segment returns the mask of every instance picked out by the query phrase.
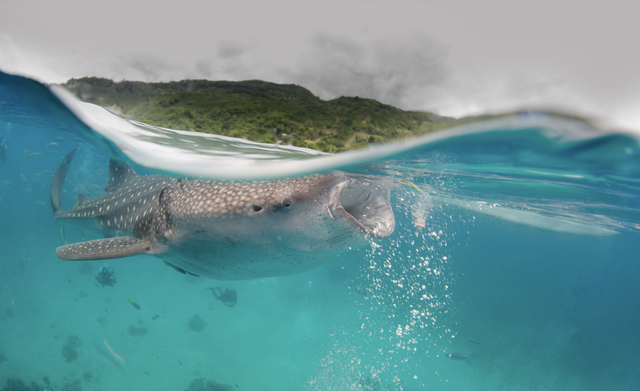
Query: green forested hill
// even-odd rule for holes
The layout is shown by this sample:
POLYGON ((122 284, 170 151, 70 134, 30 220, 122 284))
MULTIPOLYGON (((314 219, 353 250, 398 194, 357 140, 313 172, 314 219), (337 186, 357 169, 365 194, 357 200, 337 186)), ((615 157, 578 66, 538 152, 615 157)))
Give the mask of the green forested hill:
POLYGON ((91 77, 70 80, 63 85, 82 100, 100 105, 124 117, 158 126, 238 137, 261 142, 290 144, 317 149, 327 152, 336 152, 365 146, 372 142, 379 142, 419 135, 451 125, 452 118, 441 117, 425 112, 401 110, 374 100, 355 97, 342 97, 327 101, 322 100, 303 87, 290 84, 284 85, 255 80, 239 82, 192 80, 163 83, 151 83, 124 81, 120 82, 100 78, 91 77))

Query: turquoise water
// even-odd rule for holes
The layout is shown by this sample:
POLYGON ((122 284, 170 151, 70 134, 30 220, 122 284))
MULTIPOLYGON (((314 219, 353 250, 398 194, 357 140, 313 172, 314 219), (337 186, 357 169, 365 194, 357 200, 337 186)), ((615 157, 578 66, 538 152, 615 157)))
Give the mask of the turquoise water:
MULTIPOLYGON (((635 137, 597 130, 584 121, 540 113, 518 113, 503 120, 482 123, 419 139, 333 156, 293 148, 260 145, 237 140, 166 130, 124 121, 99 108, 77 102, 60 92, 24 78, 0 74, 0 137, 6 137, 5 161, 0 164, 0 387, 15 379, 47 389, 122 390, 157 389, 196 390, 193 380, 203 378, 241 390, 639 390, 640 295, 638 251, 640 240, 640 147, 635 137), (58 224, 53 220, 49 198, 52 175, 67 151, 79 148, 64 185, 63 206, 70 209, 79 193, 91 198, 104 194, 110 156, 126 160, 142 173, 160 172, 221 178, 267 178, 340 169, 391 178, 394 184, 391 199, 397 220, 394 234, 304 274, 247 281, 220 281, 181 275, 149 255, 106 261, 118 281, 114 286, 99 286, 95 278, 105 261, 73 262, 58 260, 54 251, 61 243, 58 224), (226 308, 207 287, 233 287, 238 293, 237 305, 226 308), (450 352, 473 357, 459 362, 447 357, 450 352), (195 314, 206 324, 202 330, 194 326, 195 314), (139 311, 127 301, 139 303, 139 311)), ((101 236, 69 226, 65 231, 69 243, 101 236)))

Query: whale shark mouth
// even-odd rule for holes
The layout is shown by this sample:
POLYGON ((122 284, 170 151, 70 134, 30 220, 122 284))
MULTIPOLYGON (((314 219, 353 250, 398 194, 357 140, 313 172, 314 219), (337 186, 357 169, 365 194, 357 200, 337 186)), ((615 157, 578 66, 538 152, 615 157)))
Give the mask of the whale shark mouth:
POLYGON ((390 190, 381 182, 370 181, 350 178, 336 185, 331 191, 329 197, 328 212, 332 218, 344 219, 350 224, 372 236, 382 238, 390 236, 395 228, 395 218, 390 202, 390 190))

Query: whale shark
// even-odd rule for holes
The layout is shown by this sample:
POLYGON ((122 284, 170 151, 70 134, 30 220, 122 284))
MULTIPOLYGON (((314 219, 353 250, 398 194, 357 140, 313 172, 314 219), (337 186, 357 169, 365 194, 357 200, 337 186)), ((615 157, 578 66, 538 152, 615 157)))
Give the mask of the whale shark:
POLYGON ((339 172, 268 181, 263 180, 235 182, 180 178, 166 175, 139 175, 130 165, 113 159, 109 161, 109 175, 104 195, 89 199, 79 193, 76 205, 65 211, 61 206, 63 184, 75 153, 74 149, 67 154, 54 175, 51 187, 51 203, 55 220, 74 222, 103 233, 105 238, 64 245, 56 249, 56 255, 63 260, 102 260, 144 254, 155 256, 182 273, 222 280, 245 280, 294 274, 310 270, 351 251, 371 245, 371 241, 391 235, 395 227, 395 218, 390 202, 390 189, 388 184, 355 174, 339 172))

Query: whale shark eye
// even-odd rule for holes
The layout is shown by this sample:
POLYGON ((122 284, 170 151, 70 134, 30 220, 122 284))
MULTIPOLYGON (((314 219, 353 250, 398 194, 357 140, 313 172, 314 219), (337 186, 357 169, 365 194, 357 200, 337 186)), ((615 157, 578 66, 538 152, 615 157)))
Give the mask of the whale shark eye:
POLYGON ((254 205, 251 207, 254 212, 260 212, 262 210, 262 206, 258 205, 254 205))
POLYGON ((293 204, 293 202, 289 199, 287 198, 282 201, 281 205, 286 208, 290 208, 293 204))

